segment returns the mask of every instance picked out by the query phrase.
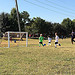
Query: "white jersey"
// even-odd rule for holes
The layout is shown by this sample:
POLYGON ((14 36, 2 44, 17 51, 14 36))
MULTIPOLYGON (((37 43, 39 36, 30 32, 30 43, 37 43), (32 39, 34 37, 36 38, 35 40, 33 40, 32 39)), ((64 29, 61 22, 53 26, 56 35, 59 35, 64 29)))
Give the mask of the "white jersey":
POLYGON ((59 37, 56 35, 55 40, 55 42, 58 42, 59 37))
POLYGON ((51 42, 52 39, 49 37, 48 38, 48 42, 51 42))

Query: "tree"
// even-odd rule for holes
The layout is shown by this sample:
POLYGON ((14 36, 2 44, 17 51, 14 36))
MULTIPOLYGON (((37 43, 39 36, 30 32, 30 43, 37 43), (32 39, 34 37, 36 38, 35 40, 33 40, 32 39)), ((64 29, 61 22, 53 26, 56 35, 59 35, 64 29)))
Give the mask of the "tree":
POLYGON ((74 23, 68 18, 66 19, 64 19, 61 24, 62 24, 62 27, 63 25, 66 29, 67 31, 67 35, 68 33, 69 35, 74 28, 74 23))
POLYGON ((35 23, 35 18, 31 19, 30 20, 30 24, 29 22, 26 26, 26 31, 30 32, 29 33, 29 34, 33 34, 38 33, 38 28, 36 27, 38 27, 35 23))
POLYGON ((30 16, 28 12, 27 11, 23 11, 22 13, 21 11, 20 18, 21 27, 22 31, 25 31, 25 28, 30 21, 29 15, 30 16))
POLYGON ((73 19, 73 22, 75 22, 75 19, 73 19))
POLYGON ((45 27, 44 28, 46 36, 50 35, 52 38, 53 34, 53 24, 51 22, 45 21, 45 27))
POLYGON ((57 32, 59 36, 64 35, 64 37, 67 33, 65 32, 67 32, 65 27, 58 23, 54 23, 54 33, 57 32))
POLYGON ((10 16, 10 30, 13 31, 19 31, 17 19, 17 15, 16 10, 14 7, 11 11, 10 16))
POLYGON ((9 27, 9 14, 8 13, 4 13, 4 12, 0 14, 0 22, 1 32, 3 32, 3 33, 7 31, 9 27))
POLYGON ((75 28, 75 19, 72 20, 74 21, 72 21, 74 26, 73 31, 75 28))
POLYGON ((46 36, 51 34, 52 36, 52 31, 53 27, 51 22, 48 22, 44 20, 39 17, 35 18, 35 16, 31 21, 30 26, 29 24, 26 28, 29 32, 31 34, 40 33, 38 34, 42 33, 45 37, 46 36))
MULTIPOLYGON (((11 22, 10 26, 10 30, 13 31, 18 31, 19 30, 18 26, 17 17, 16 9, 14 7, 11 11, 10 18, 10 22, 11 22)), ((19 11, 19 15, 20 23, 21 31, 25 31, 25 28, 28 22, 30 21, 29 16, 30 16, 28 12, 27 11, 24 11, 20 13, 19 11)))

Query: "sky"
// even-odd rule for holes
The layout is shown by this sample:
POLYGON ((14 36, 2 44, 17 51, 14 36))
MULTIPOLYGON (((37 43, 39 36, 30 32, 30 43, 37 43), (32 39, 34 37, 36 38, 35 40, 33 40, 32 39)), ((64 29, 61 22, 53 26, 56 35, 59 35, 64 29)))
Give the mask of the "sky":
MULTIPOLYGON (((72 20, 75 19, 75 0, 17 0, 18 4, 18 6, 19 12, 26 11, 29 13, 30 17, 31 18, 35 17, 39 17, 47 21, 54 23, 54 22, 59 23, 60 23, 64 20, 62 19, 69 18, 72 20)), ((10 13, 13 7, 14 9, 15 5, 15 0, 1 0, 0 5, 0 13, 5 12, 6 13, 10 13)))

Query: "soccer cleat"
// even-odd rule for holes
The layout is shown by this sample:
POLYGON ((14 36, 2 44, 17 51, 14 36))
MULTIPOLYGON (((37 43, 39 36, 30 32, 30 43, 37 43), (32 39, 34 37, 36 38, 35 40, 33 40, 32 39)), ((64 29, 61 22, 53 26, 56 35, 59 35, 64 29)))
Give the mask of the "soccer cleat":
POLYGON ((59 46, 61 46, 60 43, 59 46))

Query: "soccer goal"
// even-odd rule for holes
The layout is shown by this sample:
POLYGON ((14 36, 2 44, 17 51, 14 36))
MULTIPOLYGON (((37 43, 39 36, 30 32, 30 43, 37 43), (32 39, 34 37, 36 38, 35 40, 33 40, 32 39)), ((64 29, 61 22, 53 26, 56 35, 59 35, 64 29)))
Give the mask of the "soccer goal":
POLYGON ((4 43, 7 43, 7 46, 8 48, 13 47, 19 46, 22 47, 26 46, 27 48, 28 44, 28 32, 16 32, 8 31, 7 33, 6 31, 3 37, 4 40, 8 40, 4 43))

